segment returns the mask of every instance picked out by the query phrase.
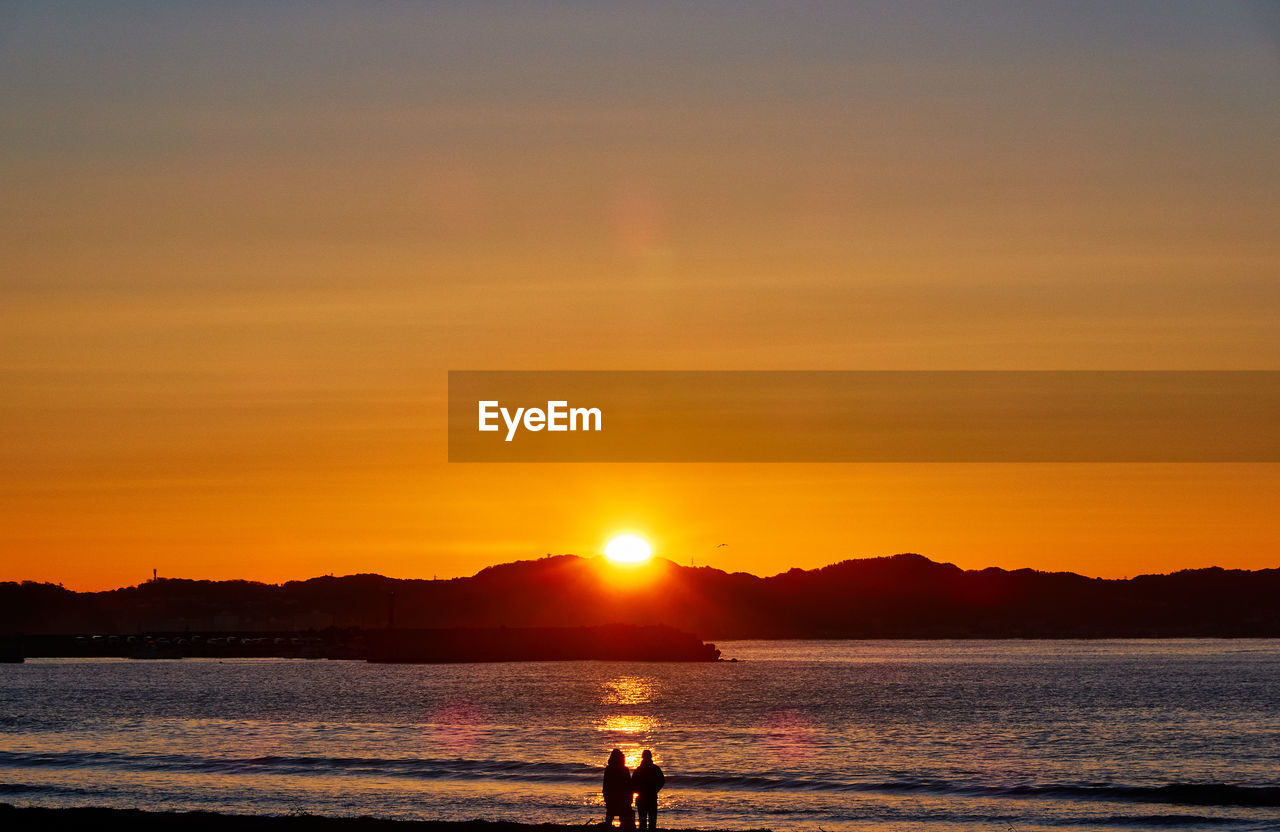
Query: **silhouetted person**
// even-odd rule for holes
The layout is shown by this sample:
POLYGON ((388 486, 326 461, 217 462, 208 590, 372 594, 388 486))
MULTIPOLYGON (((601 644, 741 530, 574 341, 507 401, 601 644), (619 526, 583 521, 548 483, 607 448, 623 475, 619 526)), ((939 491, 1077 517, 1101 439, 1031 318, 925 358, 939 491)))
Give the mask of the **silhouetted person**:
POLYGON ((653 761, 651 750, 645 750, 642 755, 642 762, 631 775, 631 787, 636 796, 636 809, 639 814, 639 830, 656 830, 657 796, 666 781, 662 770, 653 761))
POLYGON ((632 806, 632 789, 631 774, 625 763, 623 752, 615 747, 610 754, 603 778, 603 791, 606 815, 605 825, 611 825, 614 816, 619 817, 621 828, 628 829, 635 829, 635 818, 632 806))

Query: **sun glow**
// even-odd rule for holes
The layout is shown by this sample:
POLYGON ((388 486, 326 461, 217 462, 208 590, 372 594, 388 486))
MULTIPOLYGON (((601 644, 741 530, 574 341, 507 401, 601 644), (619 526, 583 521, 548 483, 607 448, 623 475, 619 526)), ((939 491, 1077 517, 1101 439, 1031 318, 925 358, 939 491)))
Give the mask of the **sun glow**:
POLYGON ((622 563, 635 564, 647 562, 652 557, 652 549, 649 543, 638 535, 630 534, 624 534, 615 537, 609 541, 604 550, 606 558, 615 563, 622 563))

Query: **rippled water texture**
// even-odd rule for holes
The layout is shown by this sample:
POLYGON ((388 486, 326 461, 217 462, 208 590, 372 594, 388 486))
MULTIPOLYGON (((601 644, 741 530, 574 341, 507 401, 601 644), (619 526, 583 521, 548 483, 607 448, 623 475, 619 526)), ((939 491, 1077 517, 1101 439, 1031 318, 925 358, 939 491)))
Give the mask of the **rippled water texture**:
POLYGON ((975 829, 1255 829, 1280 827, 1280 641, 1123 642, 739 642, 720 645, 737 664, 542 663, 402 666, 302 660, 38 660, 0 668, 0 801, 24 805, 99 805, 269 813, 291 812, 450 819, 501 818, 581 824, 600 815, 600 771, 610 747, 622 747, 632 764, 650 747, 669 776, 659 822, 670 827, 927 830, 975 829))

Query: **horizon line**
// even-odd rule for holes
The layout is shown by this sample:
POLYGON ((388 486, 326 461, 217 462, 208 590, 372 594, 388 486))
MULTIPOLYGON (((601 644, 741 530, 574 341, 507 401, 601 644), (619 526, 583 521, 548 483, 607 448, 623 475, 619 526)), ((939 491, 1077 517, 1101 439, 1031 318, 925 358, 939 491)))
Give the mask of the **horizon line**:
MULTIPOLYGON (((1014 568, 995 566, 965 568, 948 561, 939 561, 919 553, 906 551, 885 555, 846 558, 823 565, 807 568, 793 567, 768 575, 761 575, 744 570, 729 570, 714 566, 683 564, 666 557, 654 555, 653 559, 681 569, 717 571, 727 575, 747 575, 762 580, 770 580, 794 571, 815 572, 844 564, 909 557, 919 558, 937 566, 950 567, 964 573, 995 571, 1008 573, 1029 572, 1047 575, 1069 575, 1089 580, 1122 582, 1148 577, 1164 577, 1191 572, 1218 570, 1228 572, 1262 572, 1280 569, 1280 565, 1252 569, 1230 568, 1212 564, 1203 566, 1182 568, 1168 572, 1150 572, 1121 577, 1104 577, 1067 570, 1045 570, 1027 566, 1014 568)), ((369 577, 401 582, 446 582, 474 579, 487 570, 557 558, 574 558, 585 561, 605 561, 604 555, 583 555, 567 552, 519 559, 486 565, 473 574, 447 577, 400 577, 374 572, 355 572, 339 575, 328 573, 302 578, 291 578, 280 581, 271 581, 248 578, 211 578, 159 575, 134 584, 98 589, 69 589, 60 582, 25 579, 0 579, 0 583, 24 584, 31 583, 56 587, 78 594, 87 594, 136 589, 151 583, 163 581, 182 581, 212 583, 226 583, 237 582, 279 587, 292 583, 304 583, 327 578, 337 580, 360 577, 369 577)), ((630 564, 622 568, 637 568, 630 564)))

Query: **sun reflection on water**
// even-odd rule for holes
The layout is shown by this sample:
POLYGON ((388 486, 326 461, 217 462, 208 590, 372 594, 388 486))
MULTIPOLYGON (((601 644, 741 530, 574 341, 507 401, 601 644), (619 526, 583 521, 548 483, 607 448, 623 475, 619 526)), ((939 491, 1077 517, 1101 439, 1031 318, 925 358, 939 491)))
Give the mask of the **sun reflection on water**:
MULTIPOLYGON (((652 743, 652 734, 660 727, 657 717, 631 712, 607 714, 595 722, 595 727, 597 731, 607 736, 607 746, 620 748, 624 754, 627 766, 633 768, 639 764, 643 750, 652 743)), ((602 682, 599 703, 611 706, 620 706, 628 709, 651 704, 658 696, 658 684, 655 679, 636 675, 624 675, 602 682)))
POLYGON ((642 734, 654 730, 657 726, 657 720, 651 717, 636 715, 611 715, 606 717, 596 725, 598 731, 629 735, 642 734))
POLYGON ((621 676, 603 683, 603 690, 600 701, 604 704, 615 705, 630 705, 647 704, 653 701, 657 692, 657 686, 655 680, 639 676, 621 676))

